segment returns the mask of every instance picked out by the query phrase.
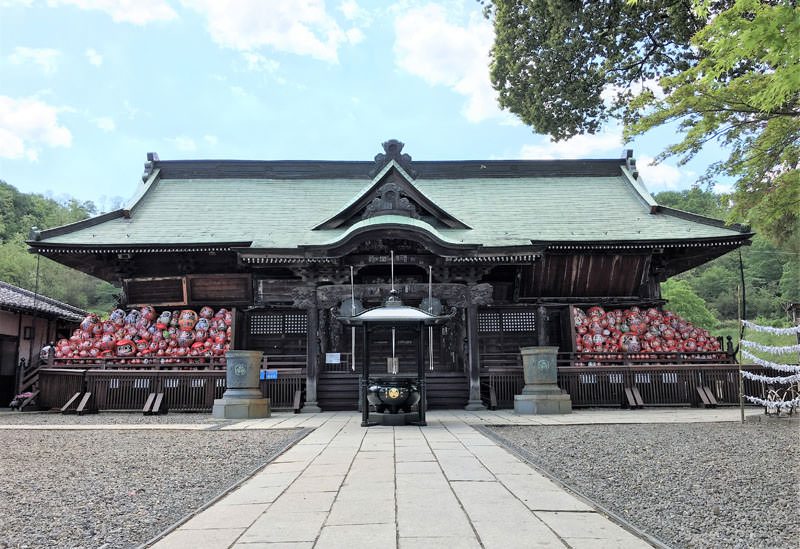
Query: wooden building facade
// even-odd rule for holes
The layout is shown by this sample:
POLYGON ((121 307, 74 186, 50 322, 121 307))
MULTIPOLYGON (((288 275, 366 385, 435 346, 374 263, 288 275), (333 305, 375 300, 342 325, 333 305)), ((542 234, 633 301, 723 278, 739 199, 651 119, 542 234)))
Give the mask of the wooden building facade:
POLYGON ((70 333, 88 313, 81 309, 5 282, 0 281, 0 407, 6 406, 15 395, 29 390, 32 380, 26 378, 25 374, 31 364, 39 360, 39 352, 41 348, 61 337, 68 337, 70 333))
MULTIPOLYGON (((31 232, 30 250, 121 286, 126 307, 150 305, 158 309, 225 307, 234 310, 234 347, 263 351, 273 365, 306 369, 306 409, 356 409, 359 356, 353 361, 351 332, 334 320, 334 313, 353 296, 364 308, 380 304, 390 293, 393 254, 394 284, 405 304, 419 306, 427 297, 430 278, 435 299, 458 310, 452 322, 433 332, 429 406, 481 408, 480 378, 489 368, 516 365, 520 346, 555 345, 572 350, 570 306, 660 306, 660 282, 749 242, 749 229, 658 205, 642 184, 630 152, 624 159, 528 161, 412 161, 398 141, 390 140, 372 162, 286 161, 162 161, 151 152, 137 194, 125 208, 68 226, 31 232)), ((373 336, 370 370, 385 373, 393 349, 401 372, 414 370, 417 332, 388 330, 373 336)))

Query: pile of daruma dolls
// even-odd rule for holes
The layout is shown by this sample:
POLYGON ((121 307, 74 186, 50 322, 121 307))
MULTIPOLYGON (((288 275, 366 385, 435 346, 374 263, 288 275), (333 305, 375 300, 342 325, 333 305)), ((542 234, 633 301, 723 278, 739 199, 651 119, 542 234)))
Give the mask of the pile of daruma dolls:
POLYGON ((215 311, 206 305, 198 312, 188 309, 177 311, 164 311, 159 315, 151 305, 125 312, 121 309, 112 310, 107 319, 101 320, 96 314, 89 314, 69 339, 61 339, 56 343, 54 356, 58 359, 120 358, 129 363, 172 363, 192 359, 203 361, 215 357, 223 357, 230 344, 232 313, 224 308, 215 311))
POLYGON ((721 352, 720 342, 715 338, 710 336, 707 330, 695 327, 692 323, 670 311, 660 311, 654 308, 642 310, 635 306, 624 310, 617 309, 607 311, 597 306, 584 311, 575 307, 574 321, 576 332, 576 352, 581 353, 605 353, 605 357, 593 355, 591 358, 622 358, 614 353, 629 353, 631 358, 651 358, 654 353, 664 353, 721 352))

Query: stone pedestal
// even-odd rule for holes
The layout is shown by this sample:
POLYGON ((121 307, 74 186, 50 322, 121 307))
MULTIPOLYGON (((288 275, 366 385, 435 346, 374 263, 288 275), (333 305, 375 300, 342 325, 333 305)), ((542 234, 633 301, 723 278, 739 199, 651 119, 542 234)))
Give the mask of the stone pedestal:
POLYGON ((557 387, 557 347, 543 347, 524 347, 520 349, 522 355, 525 386, 520 395, 515 395, 514 408, 516 413, 525 414, 552 414, 571 413, 572 409, 570 396, 557 387))
POLYGON ((232 350, 226 352, 227 387, 221 399, 215 399, 212 411, 213 417, 223 419, 238 419, 265 418, 270 416, 270 401, 262 396, 259 385, 260 364, 263 352, 259 351, 250 351, 232 350))

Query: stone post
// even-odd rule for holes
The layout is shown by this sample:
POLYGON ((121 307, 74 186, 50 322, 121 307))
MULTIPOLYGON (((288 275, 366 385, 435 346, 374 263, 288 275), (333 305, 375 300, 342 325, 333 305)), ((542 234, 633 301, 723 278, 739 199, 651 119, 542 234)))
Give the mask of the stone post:
POLYGON ((568 413, 572 412, 570 396, 559 389, 557 385, 557 347, 548 347, 522 347, 520 351, 522 355, 525 385, 521 395, 515 395, 514 408, 517 413, 524 414, 547 414, 568 413))
POLYGON ((264 418, 270 416, 270 400, 263 397, 259 388, 260 366, 263 353, 259 351, 230 350, 225 352, 227 388, 221 399, 215 399, 212 411, 213 417, 223 419, 237 419, 264 418))

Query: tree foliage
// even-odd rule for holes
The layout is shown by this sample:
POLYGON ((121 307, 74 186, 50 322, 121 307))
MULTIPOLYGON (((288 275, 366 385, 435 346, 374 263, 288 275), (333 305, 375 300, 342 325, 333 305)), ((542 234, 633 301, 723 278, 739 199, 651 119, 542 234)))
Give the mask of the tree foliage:
POLYGON ((626 126, 626 136, 630 138, 666 123, 677 122, 683 137, 681 141, 668 147, 658 158, 677 156, 682 164, 694 157, 709 141, 718 140, 729 150, 729 158, 711 164, 704 177, 707 182, 720 175, 737 178, 732 214, 751 221, 774 241, 780 243, 800 238, 800 61, 800 8, 792 1, 763 2, 758 0, 737 0, 730 8, 718 14, 691 39, 692 44, 704 54, 697 64, 677 74, 664 76, 659 82, 667 94, 660 98, 651 92, 644 92, 631 102, 631 107, 645 115, 626 126))
POLYGON ((662 294, 664 298, 668 300, 670 310, 698 326, 709 328, 716 326, 718 322, 714 316, 708 309, 703 299, 699 297, 688 283, 684 280, 679 280, 671 279, 662 284, 662 294))
POLYGON ((692 11, 690 0, 657 0, 633 4, 624 0, 495 0, 487 9, 487 15, 493 18, 496 36, 492 54, 491 80, 499 95, 500 105, 517 115, 537 132, 561 139, 584 133, 596 133, 610 116, 621 116, 628 111, 627 105, 642 84, 664 76, 676 74, 697 64, 698 54, 689 44, 690 37, 704 26, 706 20, 692 11), (615 98, 607 102, 610 93, 615 98))
MULTIPOLYGON (((31 227, 49 228, 85 219, 97 211, 92 201, 81 202, 73 198, 66 198, 60 201, 34 194, 21 193, 13 186, 0 179, 0 280, 34 291, 36 287, 37 269, 37 256, 29 253, 25 240, 31 227)), ((38 258, 39 277, 38 288, 43 295, 89 310, 106 312, 114 305, 118 290, 108 283, 54 262, 46 258, 38 258)))
POLYGON ((496 39, 492 52, 491 80, 499 93, 500 104, 538 131, 562 140, 576 134, 597 132, 611 116, 624 121, 627 140, 661 125, 675 123, 683 139, 666 149, 658 158, 678 157, 681 164, 689 161, 713 140, 725 147, 727 158, 711 164, 701 181, 712 183, 715 177, 728 176, 737 180, 730 216, 748 221, 777 244, 791 243, 800 249, 800 82, 800 8, 795 0, 532 0, 495 0, 486 11, 494 20, 496 39))
MULTIPOLYGON (((776 320, 784 318, 783 304, 798 300, 800 296, 800 256, 786 244, 777 247, 757 233, 749 247, 741 248, 742 253, 748 318, 762 318, 776 320)), ((708 310, 720 321, 735 320, 738 314, 737 289, 741 282, 739 253, 730 253, 675 277, 671 281, 682 281, 689 285, 693 292, 704 301, 708 310)), ((661 204, 682 210, 718 218, 729 216, 731 208, 730 196, 717 194, 707 190, 696 188, 677 192, 669 191, 656 194, 655 199, 661 204)))

